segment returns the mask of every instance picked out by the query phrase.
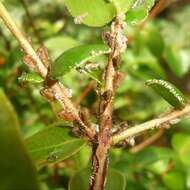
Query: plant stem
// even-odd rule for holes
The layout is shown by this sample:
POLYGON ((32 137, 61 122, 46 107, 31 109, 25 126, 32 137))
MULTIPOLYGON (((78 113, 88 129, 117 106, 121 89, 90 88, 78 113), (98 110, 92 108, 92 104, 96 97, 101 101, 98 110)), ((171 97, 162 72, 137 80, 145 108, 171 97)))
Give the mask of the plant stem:
MULTIPOLYGON (((43 63, 40 58, 32 47, 31 45, 25 37, 23 33, 22 33, 14 22, 6 9, 2 3, 0 1, 0 16, 3 21, 12 34, 13 34, 26 54, 29 55, 36 64, 37 65, 35 65, 40 75, 41 75, 45 80, 48 73, 48 69, 43 63)), ((75 119, 75 120, 85 131, 87 136, 91 139, 94 137, 95 133, 93 130, 84 124, 79 115, 79 110, 75 108, 75 107, 69 98, 67 94, 67 90, 60 82, 56 82, 50 87, 53 93, 55 98, 61 105, 63 109, 63 110, 67 110, 72 114, 75 119)))
POLYGON ((111 144, 114 145, 128 138, 136 136, 148 130, 151 130, 156 129, 161 127, 165 127, 165 125, 171 125, 176 123, 180 121, 180 118, 186 115, 190 114, 190 106, 189 104, 186 106, 181 110, 175 110, 164 116, 156 119, 154 119, 127 129, 124 131, 111 137, 111 144))
POLYGON ((110 41, 108 41, 109 44, 112 50, 109 56, 105 74, 105 85, 103 93, 101 97, 100 103, 99 118, 99 132, 97 136, 96 143, 94 147, 93 156, 93 166, 90 186, 89 190, 103 190, 105 186, 106 179, 108 167, 108 154, 110 147, 110 133, 112 126, 112 114, 114 94, 115 88, 114 81, 117 75, 117 67, 118 57, 121 52, 120 45, 120 40, 124 40, 124 44, 126 39, 123 35, 123 20, 118 17, 115 22, 112 23, 111 32, 109 33, 110 41))

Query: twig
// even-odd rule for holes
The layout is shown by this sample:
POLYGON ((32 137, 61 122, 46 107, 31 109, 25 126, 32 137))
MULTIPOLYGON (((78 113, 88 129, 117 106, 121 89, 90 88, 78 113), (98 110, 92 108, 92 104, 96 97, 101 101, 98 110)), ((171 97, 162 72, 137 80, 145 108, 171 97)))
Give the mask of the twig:
POLYGON ((34 33, 40 44, 41 42, 42 44, 41 38, 39 32, 36 27, 35 22, 34 24, 33 18, 28 8, 26 0, 20 0, 25 10, 27 16, 32 28, 33 28, 34 33))
POLYGON ((109 55, 108 62, 105 74, 105 84, 104 91, 101 98, 100 102, 99 117, 99 132, 97 137, 97 141, 94 148, 93 155, 93 169, 92 173, 90 186, 90 190, 103 190, 104 188, 107 174, 108 162, 108 153, 110 146, 110 131, 112 127, 112 115, 113 103, 115 87, 114 81, 117 75, 117 67, 118 57, 122 51, 124 51, 126 47, 126 39, 123 33, 124 28, 123 21, 123 15, 119 15, 113 23, 112 22, 111 32, 108 32, 105 34, 106 40, 112 51, 109 55))
POLYGON ((142 150, 150 145, 156 141, 163 135, 165 130, 162 128, 150 137, 145 140, 141 143, 135 146, 130 149, 129 150, 130 153, 136 153, 142 150))
POLYGON ((114 135, 111 139, 111 144, 114 145, 121 141, 122 141, 130 137, 133 137, 138 135, 145 131, 150 130, 156 129, 160 127, 166 127, 164 126, 168 124, 170 125, 174 124, 180 121, 180 118, 186 115, 190 114, 190 106, 189 104, 181 110, 175 110, 168 114, 160 118, 154 119, 127 129, 124 131, 118 134, 114 135))
MULTIPOLYGON (((32 47, 31 45, 25 37, 24 35, 19 29, 10 16, 3 4, 0 1, 0 16, 3 21, 12 34, 13 34, 19 43, 25 53, 31 57, 33 61, 36 65, 35 65, 38 71, 43 78, 46 79, 48 73, 48 69, 47 68, 43 63, 40 58, 32 47)), ((50 87, 56 100, 60 103, 63 109, 68 111, 72 114, 74 118, 78 123, 85 131, 87 135, 91 140, 95 134, 95 132, 90 128, 84 124, 79 115, 79 111, 75 108, 73 104, 69 98, 67 93, 67 89, 59 82, 56 82, 50 87)))

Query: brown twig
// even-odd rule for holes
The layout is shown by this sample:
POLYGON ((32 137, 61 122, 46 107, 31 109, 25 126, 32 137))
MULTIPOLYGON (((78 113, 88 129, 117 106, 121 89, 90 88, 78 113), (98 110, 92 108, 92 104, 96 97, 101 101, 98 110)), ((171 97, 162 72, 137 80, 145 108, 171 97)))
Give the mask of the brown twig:
POLYGON ((100 101, 99 118, 99 131, 94 148, 93 155, 93 168, 90 185, 90 190, 103 190, 104 188, 107 174, 108 162, 108 152, 110 148, 110 131, 112 127, 112 114, 114 94, 115 89, 114 80, 117 75, 117 67, 118 57, 121 52, 125 50, 126 39, 123 34, 124 27, 123 24, 123 19, 122 15, 118 15, 117 19, 112 23, 111 32, 106 32, 106 40, 112 51, 109 55, 108 62, 105 73, 105 85, 103 93, 100 101))
POLYGON ((156 141, 163 135, 165 130, 162 128, 150 137, 145 140, 141 143, 135 146, 130 149, 129 150, 130 153, 136 153, 142 150, 150 145, 156 141))
MULTIPOLYGON (((3 21, 12 34, 13 34, 19 43, 26 55, 29 55, 32 60, 35 64, 36 69, 42 77, 46 80, 47 75, 48 73, 48 69, 44 64, 31 45, 25 37, 24 35, 19 29, 10 16, 3 4, 0 1, 0 16, 3 21)), ((96 132, 84 124, 79 115, 79 112, 75 107, 68 96, 67 89, 59 82, 55 82, 49 87, 52 91, 55 99, 60 103, 63 109, 68 111, 72 114, 75 121, 84 129, 87 136, 91 139, 92 139, 96 132)))
POLYGON ((39 42, 39 43, 43 43, 42 42, 39 31, 38 31, 34 21, 33 22, 33 18, 30 11, 29 12, 28 6, 26 0, 20 0, 25 10, 27 16, 32 28, 33 28, 34 33, 39 42))
POLYGON ((180 118, 189 114, 190 114, 190 105, 188 104, 181 110, 176 110, 172 111, 168 114, 167 114, 162 117, 148 121, 144 123, 140 124, 125 130, 118 134, 113 135, 111 139, 111 144, 114 145, 121 141, 122 141, 128 138, 136 136, 148 130, 151 130, 156 129, 162 127, 166 127, 166 126, 174 124, 180 121, 180 118))

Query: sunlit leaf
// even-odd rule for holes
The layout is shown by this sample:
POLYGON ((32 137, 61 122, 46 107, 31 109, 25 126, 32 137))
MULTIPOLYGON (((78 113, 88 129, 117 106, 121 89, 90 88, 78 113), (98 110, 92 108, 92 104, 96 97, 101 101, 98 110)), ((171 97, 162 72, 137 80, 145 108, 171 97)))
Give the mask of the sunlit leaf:
POLYGON ((186 189, 185 185, 186 187, 185 183, 186 183, 185 179, 185 175, 182 173, 178 171, 173 171, 166 173, 163 177, 163 181, 166 186, 167 187, 171 190, 179 190, 179 189, 183 190, 183 189, 185 190, 186 189))
POLYGON ((19 129, 19 123, 15 112, 10 102, 2 90, 0 90, 0 154, 1 152, 0 161, 0 189, 35 189, 39 189, 35 170, 33 165, 26 151, 19 129))
POLYGON ((151 87, 163 98, 170 104, 177 109, 179 109, 183 108, 186 104, 186 99, 180 90, 178 89, 172 84, 166 81, 162 80, 152 79, 147 81, 146 84, 151 87))
POLYGON ((175 134, 172 139, 172 145, 174 148, 174 149, 177 153, 179 157, 179 158, 182 162, 183 163, 187 166, 190 166, 190 135, 181 133, 179 134, 175 134))
POLYGON ((130 9, 136 0, 110 0, 110 2, 112 2, 116 8, 117 12, 119 13, 123 12, 121 13, 124 13, 130 10, 130 9))
POLYGON ((113 19, 116 14, 116 10, 113 4, 104 0, 98 0, 94 1, 90 0, 65 0, 64 2, 69 11, 73 17, 78 17, 78 19, 81 19, 81 22, 86 25, 91 26, 99 27, 104 25, 108 23, 113 19))
POLYGON ((137 0, 135 3, 135 4, 132 9, 128 12, 127 11, 126 18, 126 22, 129 24, 137 24, 145 20, 148 15, 149 12, 154 5, 155 0, 137 0))
MULTIPOLYGON (((84 169, 84 170, 77 172, 70 180, 69 186, 69 190, 87 190, 89 186, 90 174, 90 170, 88 169, 84 169)), ((124 176, 119 171, 110 168, 108 171, 107 181, 106 185, 105 190, 111 190, 115 189, 120 190, 124 190, 126 184, 124 176)))
POLYGON ((51 75, 54 77, 62 76, 67 73, 71 70, 77 67, 80 67, 90 59, 101 55, 106 54, 110 52, 110 48, 107 46, 103 44, 94 44, 92 45, 83 45, 75 47, 66 51, 58 57, 52 65, 51 71, 51 75))
POLYGON ((80 149, 85 143, 85 141, 81 139, 72 136, 70 127, 68 128, 64 126, 52 126, 54 127, 49 127, 33 135, 26 139, 27 147, 29 150, 33 158, 39 165, 43 165, 49 163, 51 163, 63 160, 78 152, 80 149))

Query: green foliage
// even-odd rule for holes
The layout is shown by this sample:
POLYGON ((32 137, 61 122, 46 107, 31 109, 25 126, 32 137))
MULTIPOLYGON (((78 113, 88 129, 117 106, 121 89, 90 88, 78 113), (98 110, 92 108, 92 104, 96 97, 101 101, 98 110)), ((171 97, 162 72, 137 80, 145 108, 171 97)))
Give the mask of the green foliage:
POLYGON ((2 89, 0 89, 0 146, 0 150, 1 154, 0 161, 0 189, 25 189, 30 188, 35 189, 39 189, 39 187, 37 179, 36 172, 23 143, 23 140, 19 130, 19 124, 18 119, 14 110, 10 102, 4 93, 2 89))
POLYGON ((98 56, 109 53, 110 52, 110 48, 103 44, 94 44, 92 45, 83 45, 75 47, 71 49, 70 49, 59 56, 52 65, 51 71, 51 75, 54 77, 62 76, 67 73, 72 69, 74 68, 81 67, 89 60, 98 56))
POLYGON ((145 0, 143 1, 136 1, 132 9, 128 12, 127 11, 126 18, 126 22, 129 24, 139 24, 137 23, 141 22, 147 18, 145 17, 148 17, 149 12, 154 5, 155 0, 145 0))
POLYGON ((179 109, 183 108, 186 104, 186 99, 182 93, 181 93, 179 89, 178 89, 173 85, 170 83, 166 81, 154 79, 153 80, 149 80, 147 81, 147 85, 151 87, 161 96, 168 102, 173 106, 178 109, 179 109))
POLYGON ((183 175, 184 174, 176 171, 171 171, 173 172, 170 172, 163 176, 163 181, 166 186, 167 187, 171 190, 187 189, 185 187, 185 181, 183 175))
POLYGON ((88 0, 80 0, 82 1, 74 0, 65 0, 64 2, 69 11, 73 17, 77 17, 82 20, 81 22, 89 26, 95 26, 99 27, 104 25, 108 23, 112 20, 116 13, 116 10, 113 4, 105 1, 103 0, 98 0, 94 1, 88 0))
MULTIPOLYGON (((170 7, 151 21, 147 21, 143 26, 135 25, 144 22, 153 6, 154 1, 116 0, 68 0, 62 1, 40 0, 27 2, 36 27, 44 44, 48 48, 53 75, 69 88, 73 89, 73 101, 78 102, 90 82, 96 83, 92 89, 82 101, 80 107, 90 110, 92 123, 96 123, 96 115, 99 103, 99 98, 104 82, 102 77, 107 61, 107 55, 96 56, 92 59, 91 51, 99 52, 100 49, 109 53, 109 47, 92 44, 102 44, 101 33, 110 29, 112 21, 117 13, 125 12, 126 18, 126 29, 125 33, 129 40, 127 49, 121 56, 118 67, 121 72, 121 80, 114 99, 114 127, 120 126, 121 121, 128 121, 129 127, 159 116, 171 108, 170 104, 176 109, 181 109, 186 103, 183 96, 174 86, 178 86, 189 99, 190 45, 189 41, 190 15, 190 5, 181 3, 170 7), (96 63, 95 69, 88 72, 75 72, 78 66, 85 70, 86 62, 96 63), (169 81, 165 82, 166 86, 156 82, 149 85, 158 92, 156 93, 145 85, 145 81, 152 79, 169 81), (74 24, 73 19, 77 22, 83 24, 74 24), (175 95, 180 93, 180 99, 175 95), (58 66, 54 66, 60 59, 58 66)), ((2 24, 1 30, 10 43, 12 49, 7 49, 4 39, 0 37, 0 85, 6 93, 7 97, 0 92, 0 176, 0 189, 8 189, 16 185, 30 185, 34 189, 38 188, 35 172, 27 153, 26 149, 30 152, 32 160, 38 167, 38 178, 42 189, 52 190, 65 189, 76 189, 77 185, 83 189, 89 184, 89 170, 85 173, 86 169, 91 163, 92 151, 90 145, 79 138, 74 137, 71 131, 64 122, 56 127, 51 124, 59 121, 55 112, 60 109, 54 102, 49 104, 41 97, 39 92, 42 85, 37 83, 43 80, 30 72, 23 63, 23 54, 15 40, 2 24), (27 85, 20 84, 18 77, 23 78, 27 85), (26 139, 26 148, 23 145, 22 136, 26 139), (8 99, 10 99, 15 111, 12 107, 8 99), (14 115, 17 111, 18 119, 14 115)), ((129 152, 130 144, 123 149, 114 148, 110 150, 109 160, 111 169, 107 181, 107 189, 113 189, 146 190, 150 189, 163 190, 184 190, 189 189, 190 171, 189 166, 190 119, 186 118, 167 131, 155 142, 150 146, 136 153, 129 152)), ((32 37, 34 48, 38 48, 39 44, 32 27, 20 2, 13 0, 3 0, 7 7, 16 21, 27 35, 32 37)), ((154 134, 154 130, 134 138, 137 145, 154 134)))
POLYGON ((85 142, 82 140, 74 137, 70 134, 71 132, 71 127, 67 128, 66 126, 52 126, 54 127, 49 127, 29 137, 26 141, 27 147, 31 153, 32 157, 39 165, 43 165, 49 163, 57 162, 65 159, 78 152, 85 142))
POLYGON ((180 160, 184 164, 188 167, 190 166, 190 161, 189 163, 190 155, 190 136, 187 134, 179 133, 181 134, 175 134, 172 139, 172 144, 174 148, 174 149, 178 155, 180 160))
POLYGON ((188 72, 190 66, 189 59, 189 55, 190 51, 184 50, 180 50, 174 47, 166 47, 165 54, 165 56, 167 63, 172 71, 176 76, 181 77, 188 72))

